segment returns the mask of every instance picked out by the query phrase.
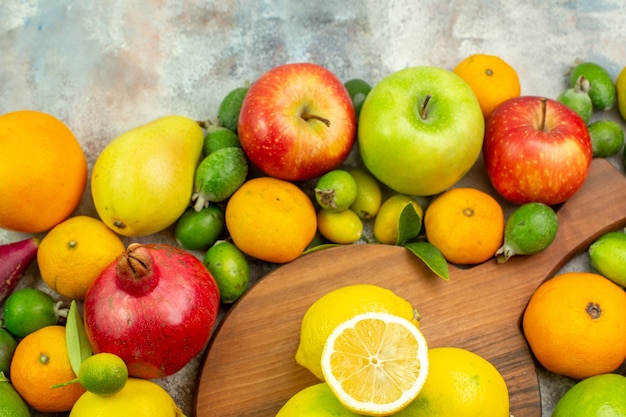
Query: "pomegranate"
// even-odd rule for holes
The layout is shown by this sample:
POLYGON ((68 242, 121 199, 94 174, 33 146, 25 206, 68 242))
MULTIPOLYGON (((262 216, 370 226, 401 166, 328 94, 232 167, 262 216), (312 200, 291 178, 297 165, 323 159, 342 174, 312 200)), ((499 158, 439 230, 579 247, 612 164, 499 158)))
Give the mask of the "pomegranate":
POLYGON ((120 257, 102 272, 89 289, 84 300, 84 318, 87 335, 94 353, 107 352, 120 356, 127 364, 130 376, 149 379, 169 376, 182 368, 206 346, 216 321, 220 297, 216 282, 202 262, 188 252, 168 244, 147 244, 131 243, 120 257))

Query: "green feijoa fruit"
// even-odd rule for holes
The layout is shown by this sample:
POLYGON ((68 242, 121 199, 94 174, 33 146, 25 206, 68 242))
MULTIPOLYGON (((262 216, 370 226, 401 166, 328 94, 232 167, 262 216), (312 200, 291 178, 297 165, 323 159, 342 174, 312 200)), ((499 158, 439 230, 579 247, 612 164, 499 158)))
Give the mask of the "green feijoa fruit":
POLYGON ((588 129, 592 145, 593 155, 595 157, 609 157, 617 154, 621 149, 625 142, 625 138, 623 130, 617 122, 610 120, 599 120, 589 124, 588 129))
POLYGON ((350 208, 353 211, 363 220, 367 220, 375 218, 382 203, 382 190, 378 181, 374 176, 365 169, 358 168, 349 171, 357 183, 357 195, 350 208))
POLYGON ((0 372, 7 374, 9 373, 11 360, 17 346, 17 341, 6 329, 0 328, 0 372))
POLYGON ((225 223, 224 210, 218 205, 212 204, 198 211, 189 207, 177 221, 175 229, 175 237, 177 242, 184 248, 190 250, 196 250, 208 248, 216 242, 225 229, 225 223))
POLYGON ((230 147, 221 149, 211 153, 203 159, 196 170, 194 182, 194 192, 192 199, 195 211, 200 211, 202 207, 207 206, 209 202, 221 202, 228 198, 243 184, 246 179, 248 171, 248 163, 247 158, 243 150, 237 147, 230 147))
POLYGON ((496 252, 496 258, 499 263, 504 263, 511 257, 515 255, 531 255, 542 251, 548 247, 555 239, 558 231, 558 217, 552 208, 545 204, 537 202, 533 202, 522 205, 516 209, 506 221, 504 235, 504 244, 496 252))
POLYGON ((366 97, 372 89, 371 85, 367 82, 361 79, 352 79, 345 82, 344 85, 350 95, 357 118, 360 114, 361 108, 366 97))
POLYGON ((626 287, 626 233, 619 231, 615 231, 606 233, 593 242, 588 249, 591 266, 602 275, 606 277, 619 285, 626 287))
POLYGON ((227 241, 217 241, 206 253, 203 262, 214 278, 219 288, 221 302, 226 304, 235 302, 247 289, 250 279, 250 268, 249 263, 245 255, 233 244, 227 241))
POLYGON ((203 149, 203 155, 206 156, 220 149, 230 147, 241 147, 240 139, 236 133, 226 127, 214 125, 210 125, 207 129, 207 132, 204 138, 203 149))
POLYGON ((341 244, 350 244, 355 242, 361 238, 363 230, 363 224, 360 218, 350 208, 340 211, 319 210, 317 218, 318 229, 322 236, 334 243, 341 244))
POLYGON ((236 133, 237 133, 239 115, 243 101, 249 89, 248 85, 247 86, 239 87, 232 90, 224 97, 218 108, 218 124, 227 128, 236 133))
POLYGON ((557 101, 561 102, 576 112, 583 120, 587 124, 590 122, 593 111, 593 105, 590 97, 588 93, 590 86, 589 82, 584 76, 580 76, 574 87, 567 89, 557 97, 557 101))
POLYGON ((30 417, 30 412, 28 407, 25 402, 10 382, 3 373, 0 373, 0 416, 5 417, 30 417))
POLYGON ((574 87, 579 77, 584 76, 590 83, 589 95, 591 99, 594 109, 602 111, 609 110, 614 106, 616 99, 616 87, 609 73, 602 67, 596 63, 592 62, 583 62, 575 66, 570 73, 569 82, 569 87, 574 87))
POLYGON ((59 311, 56 301, 48 294, 35 288, 24 288, 12 293, 6 300, 4 306, 4 323, 7 330, 13 335, 19 338, 22 338, 35 331, 46 326, 57 324, 59 316, 59 311))
POLYGON ((355 200, 357 195, 357 184, 355 178, 347 171, 338 169, 327 172, 319 178, 314 189, 316 201, 322 209, 338 211, 342 211, 349 208, 355 200))

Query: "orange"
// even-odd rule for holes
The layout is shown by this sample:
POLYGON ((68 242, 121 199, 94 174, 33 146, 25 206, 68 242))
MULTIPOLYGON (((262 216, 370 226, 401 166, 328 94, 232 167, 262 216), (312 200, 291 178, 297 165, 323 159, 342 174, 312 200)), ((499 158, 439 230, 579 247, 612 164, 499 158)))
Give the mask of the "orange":
POLYGON ((298 257, 312 240, 317 230, 317 218, 315 208, 312 201, 302 190, 292 183, 271 177, 261 177, 247 181, 232 195, 227 204, 225 212, 225 219, 227 228, 236 246, 245 253, 260 260, 276 263, 285 263, 293 260, 298 257))
POLYGON ((474 92, 479 102, 482 111, 485 118, 488 117, 497 106, 506 100, 520 96, 521 88, 518 75, 514 68, 498 56, 482 54, 474 54, 466 58, 457 65, 453 72, 463 79, 470 87, 474 92))
POLYGON ((40 329, 30 334, 20 341, 16 349, 11 363, 10 374, 13 386, 27 403, 35 410, 46 413, 68 412, 85 390, 79 383, 70 384, 57 388, 51 388, 52 385, 60 384, 73 380, 76 376, 71 367, 69 360, 65 336, 65 327, 57 325, 52 325, 40 329))
POLYGON ((501 206, 491 195, 474 188, 454 188, 445 192, 433 200, 426 210, 424 217, 424 226, 427 240, 442 252, 447 261, 457 264, 468 265, 481 263, 491 258, 502 244, 504 235, 504 214, 501 206))
POLYGON ((541 365, 551 372, 577 379, 581 379, 596 375, 615 371, 623 362, 626 357, 626 294, 623 289, 608 279, 598 274, 586 272, 566 272, 546 281, 539 286, 532 296, 523 315, 523 326, 524 334, 534 355, 541 365))
POLYGON ((5 114, 0 117, 0 196, 0 228, 29 233, 45 232, 71 215, 80 202, 86 185, 88 171, 86 159, 79 143, 71 131, 59 120, 53 116, 40 112, 23 110, 5 114))
POLYGON ((57 225, 45 235, 40 244, 37 254, 37 261, 42 279, 52 290, 65 297, 76 300, 82 300, 90 286, 105 268, 119 257, 124 251, 125 247, 120 237, 99 220, 88 216, 74 216, 57 225))

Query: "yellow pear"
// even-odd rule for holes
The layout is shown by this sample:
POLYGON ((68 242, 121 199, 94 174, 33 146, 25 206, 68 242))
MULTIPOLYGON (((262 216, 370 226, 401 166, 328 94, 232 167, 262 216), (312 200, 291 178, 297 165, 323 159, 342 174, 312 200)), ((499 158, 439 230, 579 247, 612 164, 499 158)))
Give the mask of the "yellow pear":
POLYGON ((176 221, 189 205, 193 189, 195 171, 200 159, 203 145, 203 132, 197 122, 184 116, 172 115, 163 117, 128 131, 117 137, 106 146, 98 157, 93 167, 91 181, 91 193, 96 210, 104 223, 116 232, 125 236, 144 236, 162 231, 176 221))

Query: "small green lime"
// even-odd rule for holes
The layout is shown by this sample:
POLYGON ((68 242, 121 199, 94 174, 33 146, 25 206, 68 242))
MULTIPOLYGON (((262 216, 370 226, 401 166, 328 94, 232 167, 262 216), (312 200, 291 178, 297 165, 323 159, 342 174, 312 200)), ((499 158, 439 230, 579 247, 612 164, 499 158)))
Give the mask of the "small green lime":
POLYGON ((202 207, 207 206, 209 202, 220 202, 225 200, 231 196, 244 182, 247 176, 248 170, 248 163, 247 158, 243 150, 237 147, 228 147, 213 152, 203 159, 196 170, 194 182, 194 194, 192 197, 196 211, 200 211, 202 207))
POLYGON ((353 203, 357 196, 357 183, 353 176, 345 170, 338 169, 327 172, 319 178, 314 189, 316 201, 322 209, 338 211, 342 211, 349 208, 353 203))
POLYGON ((626 416, 626 378, 622 375, 611 373, 592 376, 584 379, 578 382, 566 391, 564 395, 558 401, 551 417, 611 417, 626 416))
POLYGON ((626 287, 626 233, 619 231, 605 233, 591 244, 588 250, 590 259, 591 266, 602 275, 608 278, 619 285, 626 287))
POLYGON ((218 124, 227 128, 236 133, 237 133, 239 115, 243 101, 249 89, 248 85, 243 87, 239 87, 232 90, 224 97, 218 108, 218 124))
POLYGON ((327 384, 323 382, 306 387, 292 396, 281 408, 276 415, 276 417, 361 417, 353 413, 340 403, 335 395, 327 384))
POLYGON ((319 210, 317 217, 317 221, 318 229, 322 236, 334 243, 343 244, 350 244, 355 242, 361 238, 363 231, 363 224, 360 218, 351 209, 346 209, 341 211, 319 210))
POLYGON ((583 120, 587 125, 590 121, 593 113, 593 105, 590 97, 588 93, 590 86, 590 82, 583 77, 585 76, 580 76, 574 87, 567 89, 557 97, 557 101, 561 102, 576 112, 583 120))
POLYGON ((9 373, 11 360, 13 356, 15 350, 17 346, 17 342, 13 336, 5 329, 0 328, 0 372, 9 373))
POLYGON ((373 219, 378 212, 382 203, 382 191, 379 183, 373 175, 364 169, 359 168, 349 171, 357 183, 357 195, 354 201, 350 207, 361 219, 366 220, 373 219))
POLYGON ((496 252, 496 258, 499 263, 504 263, 511 257, 515 255, 531 255, 542 251, 548 247, 553 242, 556 237, 558 229, 558 217, 552 208, 545 204, 537 202, 533 202, 522 205, 516 209, 506 221, 504 235, 504 244, 496 252))
POLYGON ((202 208, 199 212, 192 208, 188 208, 177 221, 175 229, 175 237, 177 242, 184 248, 190 250, 195 250, 207 248, 217 241, 224 230, 225 224, 224 211, 220 206, 214 204, 202 208))
POLYGON ((348 92, 351 98, 357 118, 359 117, 361 108, 365 99, 371 90, 371 85, 365 81, 361 79, 352 79, 345 82, 344 85, 348 92))
POLYGON ((611 120, 598 120, 588 125, 588 129, 592 144, 593 156, 602 158, 616 155, 621 149, 624 144, 625 139, 623 130, 619 124, 611 120))
POLYGON ((236 133, 226 127, 214 125, 210 125, 207 129, 207 132, 204 138, 203 149, 203 155, 206 156, 220 149, 230 147, 241 147, 240 139, 236 133))
POLYGON ((90 356, 82 362, 78 372, 78 382, 88 391, 103 396, 110 396, 120 391, 125 385, 128 379, 128 368, 124 361, 117 355, 103 352, 90 356))
POLYGON ((4 306, 4 323, 7 330, 13 335, 17 337, 22 338, 35 331, 46 326, 57 324, 59 315, 56 301, 48 294, 40 290, 33 288, 23 288, 12 293, 6 300, 4 306))
POLYGON ((5 377, 4 373, 0 373, 0 417, 30 417, 30 412, 28 407, 17 391, 14 388, 7 378, 5 377))
POLYGON ((609 73, 604 68, 597 64, 592 62, 583 62, 575 66, 570 73, 569 86, 574 87, 578 79, 582 74, 590 83, 589 95, 594 108, 595 109, 603 111, 611 109, 614 105, 616 100, 616 87, 609 73))
POLYGON ((203 262, 214 278, 218 286, 220 293, 220 301, 226 304, 235 302, 247 289, 250 279, 250 265, 245 255, 233 244, 227 241, 218 241, 206 252, 203 262))

